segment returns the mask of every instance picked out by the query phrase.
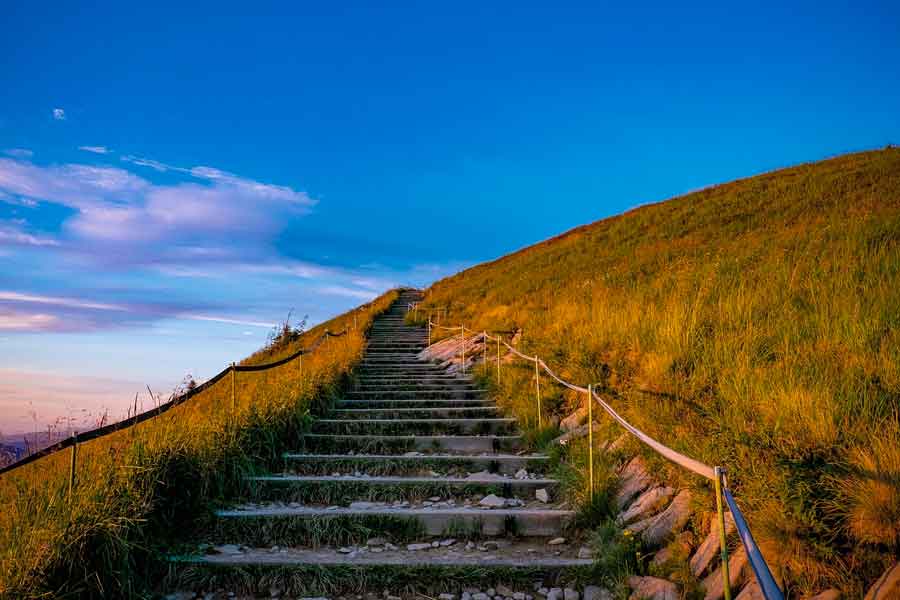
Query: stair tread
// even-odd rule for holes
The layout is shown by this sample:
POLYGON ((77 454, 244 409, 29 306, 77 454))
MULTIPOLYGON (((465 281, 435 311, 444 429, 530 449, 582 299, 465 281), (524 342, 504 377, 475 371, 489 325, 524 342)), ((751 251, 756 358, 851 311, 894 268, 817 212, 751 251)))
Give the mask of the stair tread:
POLYGON ((450 484, 504 484, 526 486, 538 486, 543 485, 550 486, 557 485, 560 481, 553 479, 517 479, 513 477, 505 477, 500 475, 460 477, 441 476, 437 477, 411 476, 366 476, 344 475, 337 476, 331 475, 265 475, 247 477, 246 479, 252 481, 277 482, 355 482, 379 484, 445 483, 450 484))

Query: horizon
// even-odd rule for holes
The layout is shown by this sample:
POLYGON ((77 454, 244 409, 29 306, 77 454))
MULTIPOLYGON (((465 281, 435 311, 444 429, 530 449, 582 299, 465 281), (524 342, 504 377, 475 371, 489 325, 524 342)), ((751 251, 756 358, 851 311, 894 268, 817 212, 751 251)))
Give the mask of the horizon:
POLYGON ((528 5, 459 8, 453 12, 413 7, 292 7, 293 13, 238 15, 180 6, 177 21, 163 8, 58 8, 49 20, 33 6, 10 6, 0 46, 10 59, 0 71, 0 201, 0 429, 4 436, 40 430, 60 419, 121 418, 137 392, 148 403, 145 385, 164 396, 188 374, 201 381, 264 345, 268 333, 289 314, 315 325, 400 284, 418 287, 597 220, 729 181, 838 155, 900 143, 900 82, 893 71, 900 60, 900 41, 892 30, 900 15, 896 5, 786 7, 773 3, 766 10, 740 11, 714 6, 597 9, 583 6, 550 14, 528 5))

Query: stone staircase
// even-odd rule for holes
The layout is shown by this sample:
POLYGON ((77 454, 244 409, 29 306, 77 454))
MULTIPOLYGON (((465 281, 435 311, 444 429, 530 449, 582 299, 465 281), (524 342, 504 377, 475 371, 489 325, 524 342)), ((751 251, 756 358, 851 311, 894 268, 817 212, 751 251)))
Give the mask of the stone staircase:
POLYGON ((523 583, 530 593, 534 582, 570 580, 593 562, 578 556, 578 547, 555 538, 565 537, 575 514, 556 498, 558 482, 545 475, 548 457, 521 451, 523 441, 514 419, 504 417, 470 377, 453 374, 417 358, 427 342, 425 329, 404 324, 408 303, 418 300, 417 292, 406 290, 388 311, 374 320, 364 358, 353 373, 353 385, 298 443, 297 451, 285 455, 285 472, 252 478, 253 501, 216 512, 213 538, 202 553, 173 562, 171 586, 229 591, 268 596, 384 596, 384 591, 407 597, 437 597, 439 591, 459 597, 468 586, 523 583))

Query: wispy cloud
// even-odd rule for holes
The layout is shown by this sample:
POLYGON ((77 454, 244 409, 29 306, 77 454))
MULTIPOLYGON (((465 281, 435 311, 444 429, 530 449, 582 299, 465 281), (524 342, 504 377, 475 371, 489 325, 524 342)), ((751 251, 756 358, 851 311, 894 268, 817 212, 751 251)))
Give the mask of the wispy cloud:
POLYGON ((46 246, 60 246, 60 241, 53 239, 34 235, 23 230, 19 222, 4 222, 0 221, 0 246, 33 246, 37 247, 46 246))
POLYGON ((79 146, 79 150, 97 154, 107 154, 111 152, 107 147, 103 146, 79 146))
POLYGON ((66 115, 65 110, 61 108, 54 108, 52 111, 52 115, 55 120, 66 120, 66 115))
POLYGON ((183 313, 176 316, 179 318, 191 320, 222 323, 246 326, 259 327, 270 329, 274 327, 274 323, 233 318, 221 316, 197 314, 183 313))
POLYGON ((125 306, 79 299, 75 298, 29 294, 12 291, 0 291, 0 301, 5 301, 35 304, 42 304, 84 309, 101 310, 124 311, 129 310, 125 306))
POLYGON ((322 294, 339 296, 363 300, 370 300, 377 296, 377 292, 339 285, 325 285, 317 288, 317 291, 322 294))
POLYGON ((10 310, 0 307, 0 330, 9 331, 47 331, 56 329, 59 323, 59 318, 54 315, 43 313, 37 313, 14 310, 10 310))
POLYGON ((6 149, 2 152, 9 156, 16 158, 24 159, 31 158, 34 154, 32 150, 20 148, 12 148, 10 149, 6 149))
POLYGON ((188 253, 192 262, 245 260, 259 257, 258 252, 271 242, 291 218, 306 213, 315 202, 308 194, 288 187, 261 182, 209 167, 176 168, 191 180, 165 185, 155 184, 131 172, 115 167, 73 164, 43 166, 11 159, 0 159, 0 191, 32 202, 38 200, 72 208, 76 213, 64 222, 63 229, 73 240, 72 249, 92 254, 105 262, 160 264, 173 264, 173 255, 183 257, 188 253), (192 243, 188 249, 184 244, 187 239, 192 243))

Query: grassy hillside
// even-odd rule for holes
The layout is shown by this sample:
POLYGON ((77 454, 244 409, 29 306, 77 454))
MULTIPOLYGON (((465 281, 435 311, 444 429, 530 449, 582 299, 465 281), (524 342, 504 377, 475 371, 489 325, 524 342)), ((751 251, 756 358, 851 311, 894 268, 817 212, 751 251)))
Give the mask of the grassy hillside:
MULTIPOLYGON (((475 330, 523 330, 519 348, 539 355, 566 379, 583 384, 596 381, 624 416, 658 439, 705 462, 727 466, 730 481, 769 560, 793 592, 807 592, 835 584, 854 596, 879 575, 900 545, 900 207, 900 149, 888 148, 795 167, 721 185, 596 222, 434 284, 419 314, 438 313, 446 324, 464 323, 475 330)), ((548 412, 564 416, 580 399, 545 382, 548 412)), ((657 461, 662 478, 691 479, 676 468, 657 461)))
MULTIPOLYGON (((267 371, 236 374, 236 409, 232 412, 230 376, 166 413, 131 428, 78 446, 78 477, 74 494, 68 495, 69 450, 50 455, 0 477, 0 598, 99 597, 122 597, 140 590, 153 573, 155 555, 174 535, 198 524, 194 521, 227 492, 239 489, 245 475, 278 459, 286 444, 305 426, 312 403, 333 391, 361 354, 364 343, 363 333, 374 315, 386 309, 398 293, 390 292, 355 313, 358 328, 344 337, 330 339, 311 354, 303 356, 302 375, 297 360, 267 371)), ((353 313, 347 313, 269 350, 256 353, 245 362, 257 364, 276 360, 310 344, 327 329, 337 332, 354 325, 353 313)))

